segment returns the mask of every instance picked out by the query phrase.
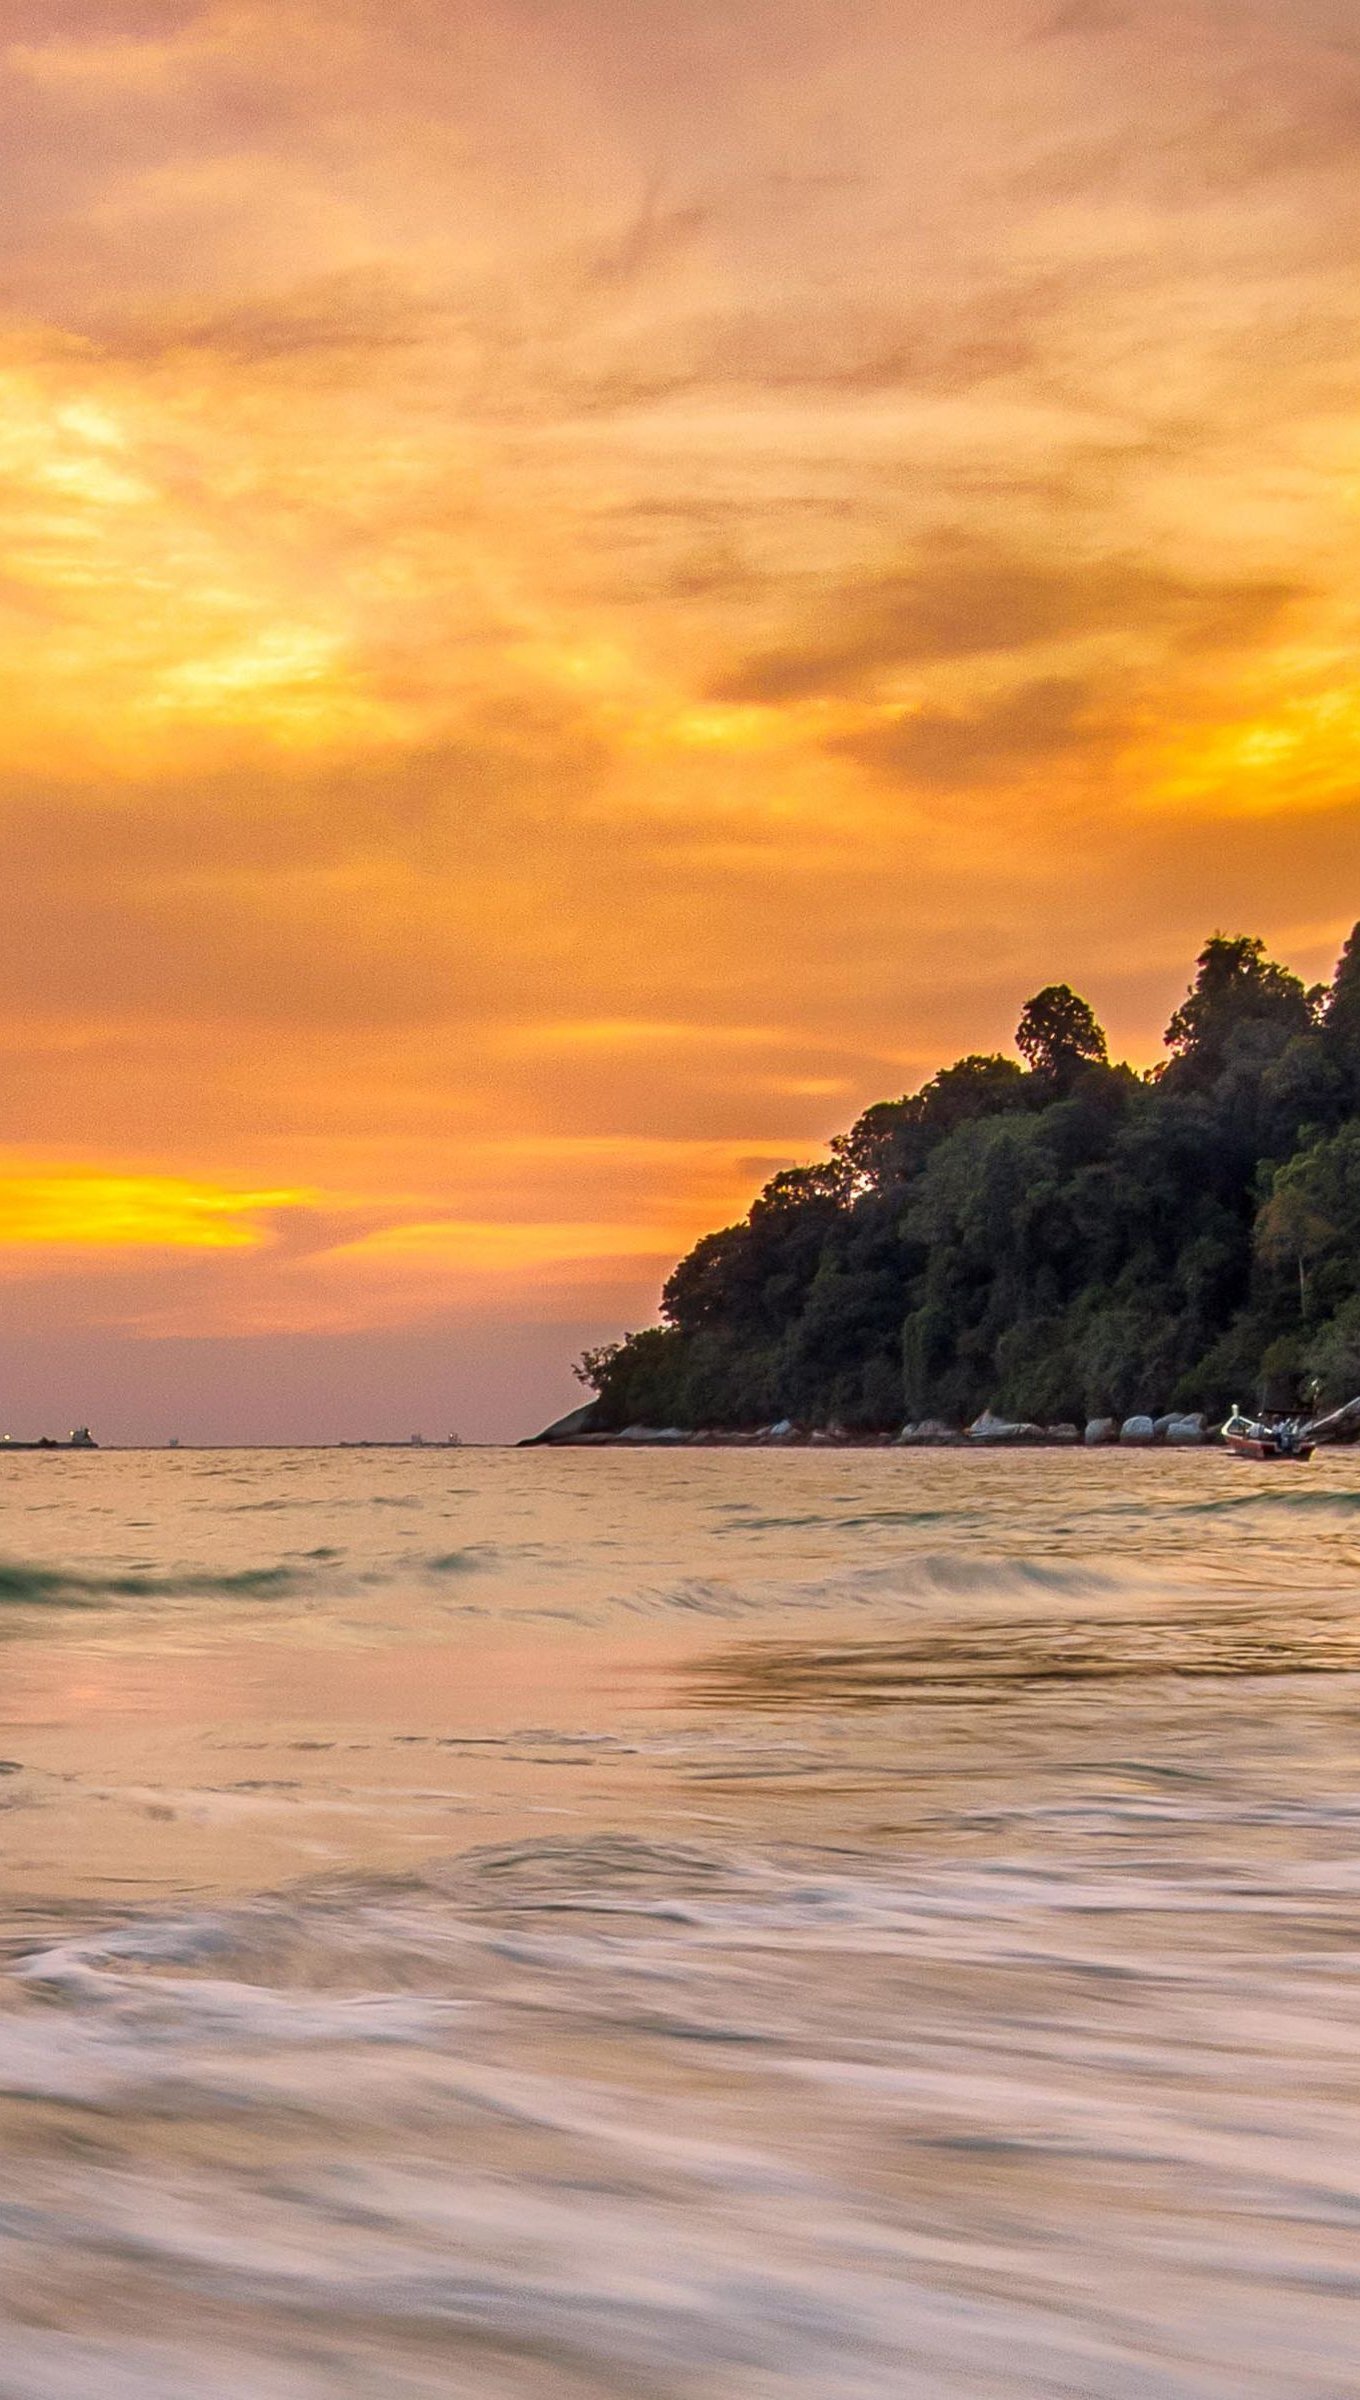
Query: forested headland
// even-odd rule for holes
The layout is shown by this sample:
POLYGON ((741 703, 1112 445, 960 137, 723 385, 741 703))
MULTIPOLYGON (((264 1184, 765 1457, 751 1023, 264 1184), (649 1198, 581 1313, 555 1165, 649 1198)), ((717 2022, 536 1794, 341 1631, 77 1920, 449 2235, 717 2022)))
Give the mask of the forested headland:
POLYGON ((1165 1033, 1166 1061, 1144 1074, 1109 1059, 1106 1038, 1090 1006, 1063 984, 1046 987, 1023 1007, 1014 1055, 973 1055, 943 1069, 914 1094, 874 1105, 830 1145, 829 1159, 775 1174, 740 1223, 703 1237, 665 1283, 658 1325, 586 1355, 577 1372, 597 1393, 592 1427, 752 1428, 779 1420, 870 1434, 928 1418, 964 1426, 984 1410, 1041 1424, 1164 1408, 1222 1415, 1235 1399, 1278 1408, 1360 1392, 1360 925, 1354 930, 1331 985, 1308 988, 1250 937, 1213 936, 1165 1033))

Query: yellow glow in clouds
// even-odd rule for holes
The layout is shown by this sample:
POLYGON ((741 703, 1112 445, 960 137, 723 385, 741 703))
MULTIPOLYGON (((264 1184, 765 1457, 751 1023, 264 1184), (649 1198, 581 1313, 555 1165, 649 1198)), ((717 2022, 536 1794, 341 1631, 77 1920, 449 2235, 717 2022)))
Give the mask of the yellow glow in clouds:
POLYGON ((70 1248, 93 1251, 140 1249, 230 1250, 255 1248, 268 1237, 262 1220, 269 1212, 299 1205, 308 1195, 297 1192, 230 1192, 177 1179, 72 1173, 56 1175, 0 1176, 0 1248, 70 1248))

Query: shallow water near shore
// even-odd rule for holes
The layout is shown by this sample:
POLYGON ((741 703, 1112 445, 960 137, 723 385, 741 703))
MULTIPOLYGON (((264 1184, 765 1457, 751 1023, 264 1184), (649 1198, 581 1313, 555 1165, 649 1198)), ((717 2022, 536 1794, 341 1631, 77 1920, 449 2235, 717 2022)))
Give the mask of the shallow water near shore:
POLYGON ((1353 2400, 1360 2383, 1360 1452, 1262 1469, 1216 1456, 823 1452, 462 1452, 69 1454, 5 1459, 0 1658, 0 2400, 623 2400, 1353 2400))

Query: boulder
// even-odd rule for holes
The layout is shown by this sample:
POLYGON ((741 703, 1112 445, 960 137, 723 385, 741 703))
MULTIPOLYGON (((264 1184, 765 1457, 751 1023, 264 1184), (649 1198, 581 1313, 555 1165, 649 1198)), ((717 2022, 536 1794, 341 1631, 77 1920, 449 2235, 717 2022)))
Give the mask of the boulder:
POLYGON ((1083 1436, 1085 1445, 1089 1447, 1108 1445, 1115 1442, 1118 1437, 1118 1427, 1116 1422, 1111 1416, 1088 1419, 1083 1436))
POLYGON ((1136 1414, 1127 1418, 1120 1427, 1119 1440, 1122 1446, 1149 1446, 1155 1439, 1154 1419, 1144 1414, 1136 1414))
POLYGON ((1047 1439, 1044 1428, 1032 1423, 999 1419, 988 1409, 966 1430, 970 1441, 989 1445, 1042 1443, 1047 1439))
POLYGON ((1175 1418, 1168 1429, 1167 1442, 1169 1446, 1202 1446, 1206 1439, 1202 1419, 1197 1416, 1175 1418))
POLYGON ((1069 1423, 1061 1423, 1044 1429, 1044 1438, 1047 1443, 1060 1446, 1069 1446, 1078 1444, 1083 1439, 1077 1427, 1069 1423))
POLYGON ((765 1438, 771 1443, 784 1443, 797 1438, 797 1428, 789 1418, 784 1418, 773 1424, 765 1438))
POLYGON ((905 1424, 896 1439, 900 1446, 956 1446, 964 1438, 958 1431, 941 1420, 928 1419, 919 1422, 905 1424))
POLYGON ((533 1437, 528 1437, 518 1446, 537 1446, 578 1440, 593 1430, 598 1410, 598 1401, 591 1401, 566 1414, 533 1437))
POLYGON ((1179 1421, 1176 1412, 1168 1412, 1157 1417, 1154 1421, 1154 1439, 1159 1442, 1165 1441, 1169 1436, 1171 1427, 1179 1421))
POLYGON ((988 1408, 966 1429, 969 1440, 980 1443, 1000 1443, 1014 1441, 1020 1429, 1017 1422, 1000 1419, 988 1408))

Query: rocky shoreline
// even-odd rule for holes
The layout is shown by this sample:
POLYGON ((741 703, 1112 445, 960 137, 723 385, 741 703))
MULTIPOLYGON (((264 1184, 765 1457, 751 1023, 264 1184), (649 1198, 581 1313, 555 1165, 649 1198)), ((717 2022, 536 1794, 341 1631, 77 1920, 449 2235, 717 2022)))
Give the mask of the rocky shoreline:
POLYGON ((1000 1419, 987 1410, 968 1427, 954 1427, 936 1419, 904 1424, 898 1431, 862 1432, 841 1426, 805 1427, 788 1420, 750 1429, 697 1429, 635 1425, 620 1429, 602 1429, 595 1423, 596 1403, 572 1412, 519 1446, 624 1447, 881 1447, 985 1449, 992 1448, 1195 1448, 1218 1442, 1218 1427, 1208 1427, 1201 1413, 1134 1414, 1121 1421, 1112 1417, 1090 1418, 1083 1427, 1073 1423, 1043 1425, 1000 1419))

